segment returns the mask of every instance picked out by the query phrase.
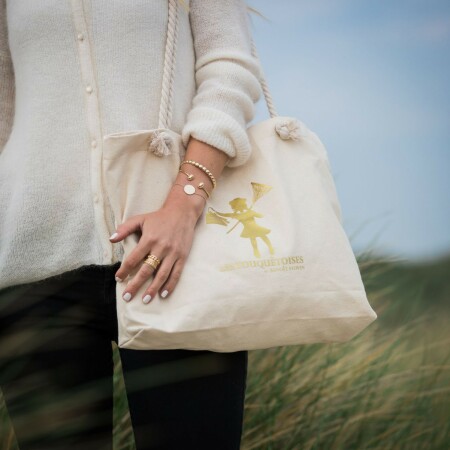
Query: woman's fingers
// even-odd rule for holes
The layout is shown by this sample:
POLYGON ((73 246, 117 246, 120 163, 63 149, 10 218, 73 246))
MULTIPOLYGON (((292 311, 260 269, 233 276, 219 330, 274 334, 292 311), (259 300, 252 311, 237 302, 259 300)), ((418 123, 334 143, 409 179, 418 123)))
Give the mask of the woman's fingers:
MULTIPOLYGON (((180 278, 186 259, 185 257, 179 257, 175 262, 172 267, 171 272, 167 280, 161 290, 161 286, 157 281, 154 288, 160 291, 160 295, 164 298, 171 293, 174 289, 180 278)), ((158 269, 156 277, 158 275, 159 269, 158 269)), ((154 278, 154 282, 156 281, 154 278)))
MULTIPOLYGON (((116 275, 121 278, 134 271, 137 266, 138 270, 133 276, 128 283, 123 293, 123 298, 127 301, 131 300, 140 289, 143 284, 146 283, 153 274, 156 269, 143 262, 151 252, 161 261, 157 268, 158 282, 161 284, 168 278, 173 264, 176 259, 171 243, 168 242, 164 243, 160 241, 152 244, 148 242, 144 244, 142 238, 138 244, 123 262, 116 275), (153 249, 150 252, 149 248, 153 249)), ((147 296, 146 302, 155 296, 158 290, 152 289, 150 292, 150 299, 147 296)))
MULTIPOLYGON (((174 268, 177 264, 177 260, 173 256, 167 255, 162 261, 158 267, 152 281, 145 291, 143 295, 142 300, 147 303, 154 299, 163 284, 172 276, 170 272, 173 272, 174 268)), ((166 293, 164 291, 160 292, 160 296, 164 298, 172 291, 165 287, 166 293)))
POLYGON ((142 238, 139 242, 129 255, 122 261, 121 265, 115 275, 116 279, 125 280, 137 267, 141 265, 149 253, 148 249, 150 245, 142 243, 142 238))
POLYGON ((141 266, 137 273, 133 277, 127 285, 124 291, 123 296, 124 300, 128 301, 132 299, 144 283, 148 282, 149 278, 154 274, 154 279, 143 295, 142 302, 147 303, 156 296, 157 293, 162 284, 167 280, 170 274, 176 258, 170 255, 168 255, 163 258, 161 263, 159 264, 155 274, 155 269, 146 263, 141 262, 141 266))
POLYGON ((173 291, 179 279, 192 242, 193 229, 188 229, 189 233, 185 233, 183 229, 179 231, 179 221, 175 220, 167 226, 160 226, 155 229, 152 222, 153 218, 157 219, 159 223, 166 224, 165 211, 159 212, 162 218, 153 215, 155 213, 133 216, 116 228, 118 234, 113 240, 118 241, 135 231, 142 231, 142 235, 137 245, 121 264, 115 275, 117 281, 122 281, 133 274, 123 292, 124 301, 130 301, 141 288, 143 284, 148 282, 150 278, 154 277, 142 296, 143 303, 148 303, 159 292, 161 297, 164 298, 173 291), (161 261, 156 270, 144 262, 151 253, 161 261), (179 237, 183 236, 184 241, 179 237))
MULTIPOLYGON (((144 259, 148 256, 150 248, 153 248, 157 241, 156 238, 147 232, 147 234, 141 236, 137 245, 127 257, 122 261, 121 265, 115 274, 116 280, 119 281, 125 280, 135 269, 141 265, 144 259)), ((132 217, 116 228, 120 234, 116 239, 120 240, 120 236, 126 236, 134 231, 143 229, 142 215, 132 217)), ((155 255, 159 258, 161 256, 155 255)))
POLYGON ((111 235, 109 239, 113 242, 118 242, 134 232, 141 230, 142 222, 142 215, 136 215, 131 217, 121 224, 117 226, 115 232, 111 235))
POLYGON ((136 274, 130 281, 127 285, 123 293, 123 299, 126 301, 130 301, 135 295, 138 290, 139 290, 143 283, 147 282, 150 277, 151 277, 155 270, 154 268, 147 264, 142 262, 142 266, 136 274))

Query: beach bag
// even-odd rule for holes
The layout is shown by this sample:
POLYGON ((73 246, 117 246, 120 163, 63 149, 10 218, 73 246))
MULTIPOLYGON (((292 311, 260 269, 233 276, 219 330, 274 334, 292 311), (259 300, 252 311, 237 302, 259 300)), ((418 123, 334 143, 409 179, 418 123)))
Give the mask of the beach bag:
MULTIPOLYGON (((180 278, 173 292, 165 299, 156 297, 145 305, 141 298, 151 279, 127 303, 121 298, 128 280, 116 283, 118 330, 118 347, 133 349, 185 349, 227 352, 303 344, 346 342, 363 330, 378 317, 369 304, 356 259, 342 225, 342 215, 326 149, 317 135, 300 119, 277 115, 261 69, 260 80, 270 118, 247 128, 252 151, 246 163, 236 167, 225 167, 197 223, 193 243, 180 278)), ((115 218, 115 226, 135 215, 160 209, 174 182, 185 153, 180 134, 170 129, 171 87, 177 35, 177 0, 169 0, 169 15, 159 128, 105 134, 103 141, 103 174, 106 190, 115 218)), ((122 240, 124 260, 139 242, 134 232, 122 240)), ((253 40, 252 53, 257 57, 253 40)))

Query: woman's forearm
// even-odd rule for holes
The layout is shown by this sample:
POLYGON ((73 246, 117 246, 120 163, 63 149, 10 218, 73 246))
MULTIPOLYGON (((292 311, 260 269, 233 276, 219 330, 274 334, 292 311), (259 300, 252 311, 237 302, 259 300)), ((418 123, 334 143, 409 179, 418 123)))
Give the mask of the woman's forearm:
MULTIPOLYGON (((192 216, 196 221, 201 214, 208 200, 207 195, 203 190, 198 188, 198 183, 203 182, 206 190, 213 196, 213 186, 210 177, 202 169, 190 164, 183 164, 180 169, 187 173, 195 176, 190 182, 187 176, 184 172, 178 172, 174 184, 170 190, 163 206, 178 207, 184 209, 187 214, 192 216), (183 191, 183 187, 175 184, 176 183, 183 185, 187 184, 193 184, 196 189, 196 192, 206 198, 206 201, 197 195, 188 195, 183 191)), ((205 166, 212 174, 216 180, 218 189, 220 183, 217 181, 223 170, 228 159, 228 155, 224 152, 203 142, 191 137, 187 146, 184 160, 193 160, 205 166)))

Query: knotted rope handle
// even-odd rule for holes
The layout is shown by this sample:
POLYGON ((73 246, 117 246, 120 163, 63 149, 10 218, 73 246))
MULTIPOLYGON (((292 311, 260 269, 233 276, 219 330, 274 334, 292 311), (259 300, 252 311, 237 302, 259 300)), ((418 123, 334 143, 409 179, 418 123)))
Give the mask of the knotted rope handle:
MULTIPOLYGON (((168 0, 168 22, 164 61, 162 84, 161 98, 159 114, 159 122, 158 127, 169 129, 172 118, 173 90, 173 84, 175 68, 176 53, 178 33, 178 6, 179 0, 168 0)), ((265 100, 269 114, 271 118, 276 117, 277 115, 269 89, 263 73, 261 63, 258 56, 253 38, 251 38, 251 53, 259 63, 260 69, 260 75, 259 80, 265 100)))

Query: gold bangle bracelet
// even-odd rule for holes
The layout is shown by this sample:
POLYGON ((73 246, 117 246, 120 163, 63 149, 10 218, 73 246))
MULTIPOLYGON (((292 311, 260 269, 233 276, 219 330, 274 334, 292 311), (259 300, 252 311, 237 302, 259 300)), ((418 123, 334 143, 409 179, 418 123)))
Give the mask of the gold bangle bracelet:
POLYGON ((179 173, 180 172, 184 173, 187 177, 190 182, 194 177, 194 175, 193 174, 189 174, 181 169, 179 169, 179 173))
POLYGON ((210 193, 205 189, 204 184, 205 183, 201 182, 198 184, 198 188, 202 189, 207 195, 208 199, 210 197, 210 193))
MULTIPOLYGON (((210 197, 210 193, 208 192, 204 186, 204 182, 200 182, 197 186, 198 188, 203 190, 206 194, 208 198, 210 197)), ((192 174, 189 174, 180 169, 179 172, 181 172, 187 175, 188 180, 191 180, 195 178, 196 177, 192 174)))
POLYGON ((182 161, 179 167, 181 168, 182 165, 186 163, 191 164, 199 168, 205 172, 209 177, 210 178, 213 185, 213 188, 215 188, 217 184, 216 181, 215 177, 213 175, 206 167, 199 163, 195 161, 191 160, 186 160, 182 161))

